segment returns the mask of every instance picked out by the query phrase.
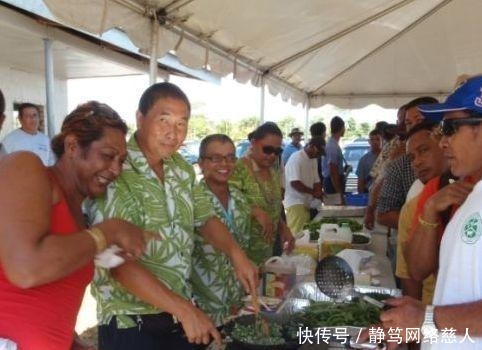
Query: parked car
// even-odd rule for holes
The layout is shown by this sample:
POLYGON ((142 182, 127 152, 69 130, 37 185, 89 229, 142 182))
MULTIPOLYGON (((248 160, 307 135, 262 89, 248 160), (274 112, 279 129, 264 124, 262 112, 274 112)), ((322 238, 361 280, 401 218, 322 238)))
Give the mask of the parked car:
POLYGON ((356 170, 360 159, 364 155, 370 150, 370 145, 366 139, 357 139, 351 143, 346 145, 343 149, 343 155, 348 165, 352 166, 352 171, 348 175, 346 183, 346 192, 357 192, 357 183, 358 179, 356 174, 356 170))
POLYGON ((246 139, 247 140, 242 140, 237 143, 236 146, 236 157, 239 158, 240 158, 245 155, 248 150, 250 145, 250 141, 246 139))
POLYGON ((182 146, 179 148, 179 152, 190 164, 194 164, 198 163, 200 141, 196 140, 191 140, 193 141, 188 141, 184 142, 182 146))

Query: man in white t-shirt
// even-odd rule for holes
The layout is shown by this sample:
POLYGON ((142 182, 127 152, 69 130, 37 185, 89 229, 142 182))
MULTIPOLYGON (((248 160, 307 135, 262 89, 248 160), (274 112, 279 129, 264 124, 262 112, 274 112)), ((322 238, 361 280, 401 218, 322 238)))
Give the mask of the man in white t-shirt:
POLYGON ((54 158, 51 149, 49 138, 38 130, 40 121, 39 111, 36 105, 29 103, 24 103, 19 106, 19 119, 21 126, 21 128, 14 130, 5 137, 3 141, 3 148, 7 154, 18 151, 29 151, 35 153, 42 161, 44 165, 48 166, 53 165, 54 158))
POLYGON ((407 297, 387 301, 393 308, 381 314, 380 318, 386 330, 400 328, 402 338, 406 339, 406 330, 410 328, 420 329, 424 341, 422 349, 482 349, 482 180, 482 75, 468 80, 451 94, 444 103, 418 106, 427 119, 435 120, 443 118, 440 129, 442 134, 440 144, 447 159, 452 174, 461 179, 443 188, 427 200, 412 240, 419 240, 424 248, 424 258, 427 271, 438 271, 436 286, 432 305, 422 305, 420 301, 407 297), (444 231, 439 250, 437 228, 441 225, 442 215, 447 209, 452 210, 458 207, 444 231))
POLYGON ((285 192, 284 203, 286 210, 287 224, 293 234, 301 231, 304 225, 310 221, 310 205, 313 198, 322 199, 322 189, 317 166, 317 160, 323 153, 325 142, 322 137, 313 137, 303 149, 292 154, 285 166, 285 192))

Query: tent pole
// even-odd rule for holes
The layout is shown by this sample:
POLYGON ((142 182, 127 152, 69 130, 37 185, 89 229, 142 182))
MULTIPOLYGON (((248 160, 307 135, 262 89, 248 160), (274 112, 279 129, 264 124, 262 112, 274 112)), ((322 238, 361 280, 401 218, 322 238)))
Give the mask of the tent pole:
MULTIPOLYGON (((308 135, 309 129, 309 120, 310 102, 308 94, 307 96, 307 100, 305 106, 305 127, 304 129, 305 135, 308 135)), ((305 144, 307 139, 305 136, 305 144)))
POLYGON ((46 132, 49 137, 53 137, 55 134, 55 129, 54 102, 54 68, 52 46, 52 40, 48 38, 43 38, 44 46, 45 68, 46 95, 46 116, 47 128, 46 132))
POLYGON ((260 125, 264 123, 265 119, 265 82, 264 77, 261 78, 260 95, 260 125))
POLYGON ((159 25, 156 19, 152 19, 151 36, 151 45, 149 65, 149 85, 154 85, 157 81, 157 67, 158 69, 157 57, 158 39, 159 25))

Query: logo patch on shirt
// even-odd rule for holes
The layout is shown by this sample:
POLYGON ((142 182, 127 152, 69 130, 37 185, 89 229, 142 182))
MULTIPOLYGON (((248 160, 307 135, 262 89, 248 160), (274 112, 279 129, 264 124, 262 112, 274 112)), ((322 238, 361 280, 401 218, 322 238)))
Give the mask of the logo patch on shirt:
POLYGON ((468 244, 473 244, 477 242, 482 234, 482 219, 479 213, 477 212, 468 217, 468 218, 463 225, 463 229, 461 235, 463 241, 468 244))

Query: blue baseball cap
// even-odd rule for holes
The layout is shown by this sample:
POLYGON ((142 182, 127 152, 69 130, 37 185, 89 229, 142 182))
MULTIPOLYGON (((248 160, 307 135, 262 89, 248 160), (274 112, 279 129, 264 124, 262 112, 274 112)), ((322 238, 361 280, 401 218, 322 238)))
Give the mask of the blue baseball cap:
POLYGON ((444 115, 446 112, 466 110, 482 114, 482 76, 477 76, 467 80, 455 90, 452 94, 448 96, 444 103, 420 105, 417 107, 427 120, 438 122, 442 120, 444 115))

